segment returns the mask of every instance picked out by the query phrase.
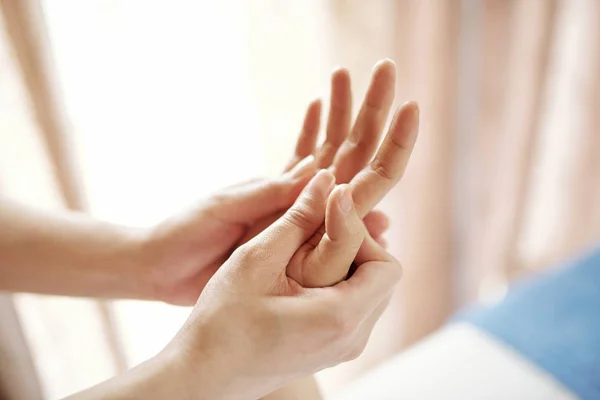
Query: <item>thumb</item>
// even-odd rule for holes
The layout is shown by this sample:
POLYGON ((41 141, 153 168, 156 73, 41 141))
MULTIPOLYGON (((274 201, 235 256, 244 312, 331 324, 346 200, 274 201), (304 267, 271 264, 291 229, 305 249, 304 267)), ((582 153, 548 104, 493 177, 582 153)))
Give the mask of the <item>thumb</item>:
POLYGON ((345 184, 337 187, 329 197, 326 213, 325 233, 316 247, 303 262, 303 287, 321 287, 330 286, 341 281, 347 276, 351 265, 360 248, 366 233, 364 225, 357 213, 353 202, 351 186, 345 184))
POLYGON ((287 208, 292 204, 309 180, 316 172, 314 157, 308 156, 299 163, 290 171, 278 177, 270 179, 260 179, 232 186, 223 190, 211 197, 208 206, 213 215, 222 220, 231 223, 249 223, 287 208))
POLYGON ((308 184, 296 201, 281 217, 251 241, 273 249, 278 262, 282 262, 286 265, 299 248, 317 231, 324 221, 327 200, 335 182, 334 176, 327 170, 320 170, 308 184))

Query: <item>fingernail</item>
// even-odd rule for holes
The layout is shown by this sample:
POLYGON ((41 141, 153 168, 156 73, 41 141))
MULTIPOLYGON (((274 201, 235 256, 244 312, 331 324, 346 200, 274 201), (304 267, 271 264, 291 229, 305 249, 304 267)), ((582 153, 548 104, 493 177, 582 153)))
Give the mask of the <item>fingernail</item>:
POLYGON ((328 171, 322 168, 317 174, 309 183, 306 188, 307 192, 312 194, 314 197, 324 198, 328 196, 335 182, 335 177, 328 171))
POLYGON ((352 191, 350 187, 348 186, 347 186, 342 189, 342 193, 339 200, 339 206, 341 210, 344 214, 349 214, 353 208, 354 204, 352 195, 352 191))
POLYGON ((290 172, 290 176, 295 179, 295 178, 299 178, 307 176, 312 174, 316 171, 316 167, 314 163, 315 158, 314 155, 309 155, 300 161, 290 172))

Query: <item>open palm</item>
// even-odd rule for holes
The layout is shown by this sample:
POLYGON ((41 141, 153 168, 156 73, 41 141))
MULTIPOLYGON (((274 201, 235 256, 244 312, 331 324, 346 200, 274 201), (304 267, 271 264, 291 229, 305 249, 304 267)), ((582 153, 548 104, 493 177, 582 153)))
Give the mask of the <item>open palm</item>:
MULTIPOLYGON (((405 105, 398 110, 390 131, 377 154, 373 159, 394 98, 395 66, 391 61, 385 60, 375 66, 371 82, 356 121, 352 126, 352 103, 349 73, 344 68, 333 72, 331 84, 331 101, 324 143, 317 148, 321 109, 321 101, 314 101, 309 105, 293 156, 281 176, 271 179, 253 181, 228 188, 182 214, 173 217, 152 229, 148 249, 149 264, 153 266, 149 274, 156 287, 157 297, 168 302, 185 305, 193 304, 210 278, 235 249, 261 232, 287 210, 318 169, 329 168, 334 175, 337 183, 350 183, 356 207, 371 236, 382 243, 381 235, 387 228, 387 217, 379 212, 370 212, 401 177, 416 136, 415 123, 410 122, 410 116, 416 113, 416 106, 412 104, 405 105)), ((297 272, 290 270, 291 278, 310 286, 310 281, 304 278, 300 268, 297 272)), ((326 231, 324 225, 309 242, 316 246, 326 231)), ((332 279, 310 273, 316 283, 332 279)), ((337 277, 336 272, 323 272, 337 277)))

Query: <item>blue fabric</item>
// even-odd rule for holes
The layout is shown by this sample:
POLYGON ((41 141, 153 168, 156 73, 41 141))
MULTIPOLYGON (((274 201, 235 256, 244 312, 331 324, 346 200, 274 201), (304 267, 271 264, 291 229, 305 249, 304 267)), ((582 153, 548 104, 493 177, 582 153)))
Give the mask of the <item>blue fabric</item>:
POLYGON ((573 393, 584 399, 600 399, 600 250, 532 279, 521 282, 512 287, 504 300, 494 307, 474 309, 458 316, 457 320, 469 322, 508 345, 542 369, 546 371, 573 393))

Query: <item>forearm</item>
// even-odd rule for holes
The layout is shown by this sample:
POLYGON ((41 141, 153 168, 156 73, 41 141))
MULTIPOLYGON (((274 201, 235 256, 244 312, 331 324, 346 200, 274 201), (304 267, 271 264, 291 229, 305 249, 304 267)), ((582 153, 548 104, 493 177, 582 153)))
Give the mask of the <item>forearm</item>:
POLYGON ((239 347, 222 334, 223 330, 209 317, 191 315, 192 326, 184 326, 177 336, 158 355, 126 372, 89 389, 73 395, 66 400, 131 400, 135 399, 152 400, 174 399, 183 400, 248 400, 258 397, 248 393, 253 388, 234 383, 238 379, 244 380, 236 367, 249 360, 249 354, 235 350, 239 347), (190 343, 190 338, 194 339, 196 343, 190 343))
POLYGON ((18 292, 29 292, 77 296, 138 298, 153 298, 153 291, 151 285, 141 279, 143 264, 141 253, 142 237, 139 232, 120 226, 94 220, 84 215, 68 212, 52 214, 32 209, 0 198, 0 290, 18 292))
POLYGON ((175 357, 167 357, 161 355, 147 361, 127 372, 86 390, 70 396, 67 400, 94 400, 98 399, 109 400, 140 399, 148 400, 177 399, 209 399, 211 394, 208 390, 200 393, 193 393, 188 389, 186 380, 187 374, 181 370, 179 362, 175 357))
POLYGON ((320 400, 322 399, 317 382, 314 377, 309 377, 294 382, 262 398, 262 400, 320 400))

